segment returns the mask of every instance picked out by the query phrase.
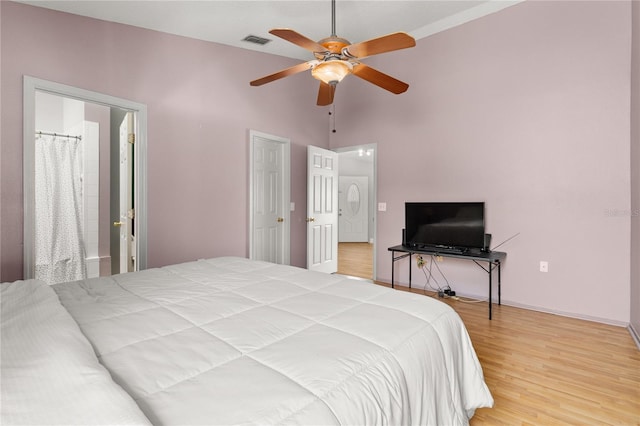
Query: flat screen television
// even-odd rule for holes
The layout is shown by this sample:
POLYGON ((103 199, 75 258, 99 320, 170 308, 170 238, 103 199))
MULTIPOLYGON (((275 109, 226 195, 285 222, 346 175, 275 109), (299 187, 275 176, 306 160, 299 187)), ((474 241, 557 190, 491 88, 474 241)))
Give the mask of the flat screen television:
POLYGON ((416 248, 442 248, 466 250, 471 249, 482 249, 484 245, 485 226, 484 219, 484 202, 405 202, 405 238, 403 242, 406 246, 416 248))

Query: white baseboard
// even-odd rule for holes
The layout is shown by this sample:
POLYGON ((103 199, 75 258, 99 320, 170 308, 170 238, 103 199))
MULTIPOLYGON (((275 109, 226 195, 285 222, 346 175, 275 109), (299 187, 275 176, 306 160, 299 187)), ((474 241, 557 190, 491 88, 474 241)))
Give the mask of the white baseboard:
MULTIPOLYGON (((524 304, 517 302, 506 300, 503 297, 500 304, 514 307, 540 312, 589 321, 631 329, 630 324, 627 322, 619 321, 606 318, 592 316, 562 311, 531 305, 524 304)), ((487 301, 488 299, 487 295, 465 294, 456 291, 457 296, 471 299, 487 301)), ((400 285, 408 288, 408 284, 402 283, 396 283, 396 286, 400 285)), ((635 329, 634 332, 635 334, 634 339, 638 342, 637 336, 640 336, 635 329)), ((493 300, 494 306, 497 305, 497 298, 495 295, 493 300)), ((414 286, 411 288, 418 288, 422 289, 422 286, 414 286)), ((429 291, 434 291, 430 289, 426 289, 429 291)))
MULTIPOLYGON (((629 327, 630 324, 626 322, 614 320, 607 318, 598 317, 551 309, 512 301, 503 299, 502 297, 501 304, 514 307, 557 315, 572 318, 595 322, 621 327, 629 327)), ((458 296, 480 300, 488 300, 488 296, 468 295, 457 293, 458 296)), ((494 298, 494 307, 497 303, 497 298, 494 298)))
POLYGON ((630 323, 605 318, 562 311, 534 306, 519 303, 515 302, 502 300, 502 304, 506 305, 535 311, 548 313, 566 317, 601 323, 621 327, 628 327, 630 323))
POLYGON ((628 329, 638 348, 639 350, 640 348, 640 334, 633 326, 633 324, 629 324, 628 329))

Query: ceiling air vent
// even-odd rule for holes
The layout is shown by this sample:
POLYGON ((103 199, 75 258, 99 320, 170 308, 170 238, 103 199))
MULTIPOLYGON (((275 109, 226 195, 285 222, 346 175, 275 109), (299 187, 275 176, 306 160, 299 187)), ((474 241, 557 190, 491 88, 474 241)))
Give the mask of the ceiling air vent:
POLYGON ((248 35, 242 40, 244 41, 256 44, 263 45, 264 45, 271 41, 271 39, 269 39, 253 35, 248 35))

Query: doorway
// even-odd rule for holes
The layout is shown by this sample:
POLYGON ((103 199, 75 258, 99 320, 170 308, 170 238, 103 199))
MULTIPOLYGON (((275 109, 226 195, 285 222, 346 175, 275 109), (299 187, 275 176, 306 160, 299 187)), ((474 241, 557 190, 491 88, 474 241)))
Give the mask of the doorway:
POLYGON ((377 181, 376 168, 376 143, 343 148, 336 150, 339 155, 339 193, 338 197, 339 205, 338 236, 338 274, 352 276, 371 280, 375 279, 376 208, 377 181))
POLYGON ((51 284, 66 281, 142 269, 146 267, 146 106, 131 101, 31 77, 24 77, 24 279, 39 278, 51 284), (124 116, 127 123, 137 129, 125 135, 125 145, 118 131, 124 116), (120 206, 123 192, 131 201, 126 210, 126 221, 122 219, 120 206), (119 255, 123 246, 131 250, 124 262, 119 255), (124 149, 128 163, 122 169, 124 149), (124 227, 127 238, 122 238, 121 231, 124 227), (130 243, 135 235, 135 246, 130 243))

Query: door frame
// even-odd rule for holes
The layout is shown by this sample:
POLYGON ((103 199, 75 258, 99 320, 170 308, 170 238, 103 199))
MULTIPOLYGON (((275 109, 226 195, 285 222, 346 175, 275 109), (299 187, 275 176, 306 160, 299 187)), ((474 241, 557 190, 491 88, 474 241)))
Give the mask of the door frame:
POLYGON ((254 200, 254 146, 256 138, 266 139, 271 142, 279 143, 283 145, 282 178, 282 184, 280 188, 281 194, 281 206, 284 219, 282 237, 282 263, 286 265, 290 265, 290 243, 291 213, 290 172, 291 168, 290 151, 290 139, 261 132, 253 129, 249 129, 249 216, 249 248, 248 257, 253 260, 254 244, 254 215, 255 211, 254 200))
MULTIPOLYGON (((373 180, 372 184, 373 188, 371 188, 372 196, 370 201, 369 199, 370 205, 374 207, 370 209, 371 219, 373 222, 372 232, 373 246, 373 275, 372 279, 374 282, 377 278, 377 223, 377 190, 378 186, 377 161, 378 156, 377 153, 377 143, 372 143, 370 144, 366 144, 350 146, 333 149, 337 154, 348 152, 358 151, 362 149, 363 151, 371 150, 373 157, 373 180)), ((340 166, 338 170, 339 177, 341 173, 340 166)))
POLYGON ((134 112, 136 123, 136 140, 134 146, 134 173, 136 218, 134 227, 137 241, 136 258, 137 270, 147 269, 147 113, 147 107, 143 104, 101 93, 70 86, 25 75, 23 82, 23 214, 24 221, 23 228, 23 265, 24 279, 34 278, 35 272, 35 160, 35 95, 37 90, 59 96, 134 112))

